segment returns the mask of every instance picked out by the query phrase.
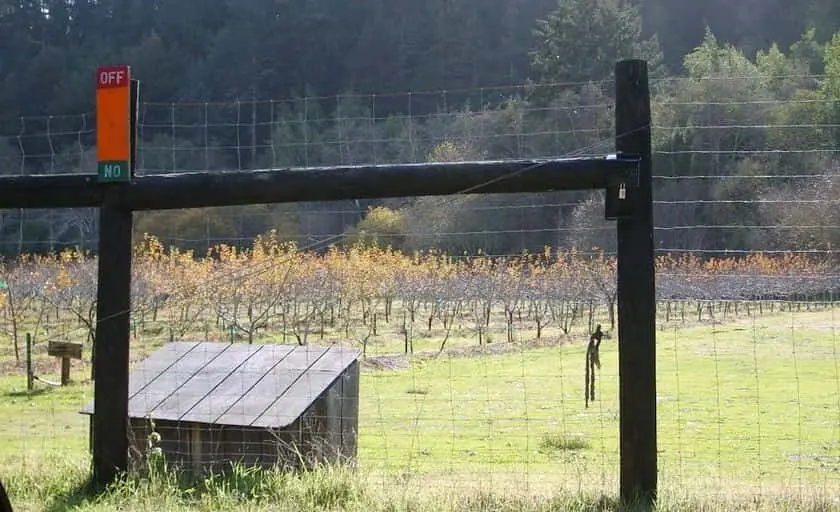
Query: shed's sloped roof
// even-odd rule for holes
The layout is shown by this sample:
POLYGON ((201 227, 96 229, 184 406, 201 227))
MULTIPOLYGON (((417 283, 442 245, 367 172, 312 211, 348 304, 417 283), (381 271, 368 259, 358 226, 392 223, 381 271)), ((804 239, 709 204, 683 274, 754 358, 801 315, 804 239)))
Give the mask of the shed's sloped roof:
MULTIPOLYGON (((325 347, 288 345, 232 344, 212 342, 175 342, 167 344, 137 366, 129 376, 129 417, 159 420, 198 422, 224 425, 281 428, 291 425, 360 355, 359 351, 333 345, 325 347)), ((87 414, 93 414, 93 403, 88 403, 81 412, 87 414)))

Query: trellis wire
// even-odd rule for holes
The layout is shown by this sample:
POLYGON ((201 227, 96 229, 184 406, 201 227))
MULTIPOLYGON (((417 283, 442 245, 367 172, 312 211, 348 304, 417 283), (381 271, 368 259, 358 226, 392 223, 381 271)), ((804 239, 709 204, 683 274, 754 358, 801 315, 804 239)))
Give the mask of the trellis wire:
MULTIPOLYGON (((780 362, 759 355, 768 342, 759 332, 771 328, 779 306, 790 314, 789 348, 799 364, 804 356, 796 317, 829 314, 834 375, 823 383, 840 391, 834 291, 840 282, 833 248, 780 246, 759 240, 751 245, 682 245, 673 233, 688 233, 706 243, 725 233, 792 232, 813 233, 818 241, 837 235, 838 222, 822 218, 750 223, 736 217, 678 221, 667 214, 700 207, 711 214, 729 206, 833 207, 837 198, 726 196, 689 188, 701 184, 782 184, 839 179, 832 164, 798 163, 779 173, 769 167, 753 174, 731 175, 703 170, 698 174, 674 174, 668 163, 679 157, 733 159, 756 157, 834 156, 837 150, 821 147, 709 149, 700 142, 677 149, 666 143, 655 149, 660 166, 654 166, 656 186, 679 185, 685 191, 656 196, 658 255, 694 255, 700 260, 696 267, 659 270, 660 306, 697 309, 698 321, 668 318, 660 309, 661 334, 674 332, 673 354, 658 359, 673 363, 674 388, 664 374, 659 387, 664 399, 677 397, 674 418, 661 411, 660 437, 666 447, 675 436, 678 454, 663 453, 664 467, 677 467, 676 478, 665 480, 681 486, 710 475, 712 492, 720 499, 735 489, 758 487, 758 494, 769 497, 788 484, 781 473, 795 472, 797 495, 809 486, 828 493, 837 488, 837 478, 831 474, 833 450, 840 450, 840 430, 835 429, 835 448, 829 448, 824 479, 808 481, 802 461, 809 408, 798 388, 818 377, 797 365, 793 381, 797 459, 780 452, 781 441, 762 416, 763 407, 779 406, 774 394, 761 391, 770 381, 761 374, 780 362), (739 441, 745 452, 758 454, 756 462, 729 458, 725 449, 733 443, 724 429, 726 368, 733 327, 745 319, 752 326, 752 339, 746 345, 751 360, 755 419, 739 418, 744 426, 757 432, 739 441), (779 273, 754 267, 709 271, 701 261, 762 255, 769 258, 802 255, 826 261, 825 266, 779 273), (713 346, 714 376, 705 384, 719 391, 702 404, 712 408, 707 418, 682 409, 692 403, 692 383, 702 359, 695 352, 713 346), (708 442, 712 447, 710 471, 682 449, 698 450, 708 442), (711 432, 689 430, 687 422, 716 420, 711 432), (751 463, 773 475, 733 475, 751 463), (829 298, 807 302, 798 297, 821 290, 829 298), (691 341, 699 336, 707 339, 698 345, 691 341)), ((404 163, 438 157, 449 159, 557 157, 581 148, 580 156, 610 151, 610 117, 609 82, 565 87, 583 101, 577 105, 520 103, 508 109, 500 108, 504 97, 525 97, 525 88, 419 92, 402 95, 361 95, 281 101, 241 101, 233 103, 145 104, 141 112, 140 174, 202 170, 239 170, 270 167, 404 163), (478 98, 479 105, 468 113, 458 113, 467 99, 478 98), (301 134, 302 142, 287 138, 283 130, 301 134), (298 109, 295 116, 278 114, 284 109, 298 109), (390 126, 398 133, 390 137, 383 133, 390 126)), ((568 374, 532 373, 531 367, 542 368, 534 358, 554 357, 573 372, 579 372, 589 325, 578 324, 569 337, 569 347, 530 348, 532 329, 517 324, 513 351, 523 387, 524 451, 518 453, 526 490, 536 493, 540 482, 568 485, 593 480, 574 473, 580 466, 601 475, 593 489, 608 489, 613 478, 616 401, 600 388, 602 382, 616 382, 614 359, 598 377, 597 404, 586 432, 578 432, 581 379, 568 374), (550 450, 541 464, 531 461, 546 432, 558 434, 548 442, 573 444, 581 433, 591 435, 589 448, 550 450), (534 407, 552 407, 552 397, 540 392, 555 384, 560 404, 554 420, 532 413, 534 407), (578 455, 592 455, 596 462, 582 462, 578 455), (554 463, 563 469, 544 469, 554 463)), ((550 198, 522 197, 518 202, 497 204, 435 198, 431 205, 454 205, 462 218, 510 218, 515 211, 521 225, 465 227, 454 224, 440 232, 406 229, 402 233, 422 244, 430 240, 474 240, 476 246, 491 238, 509 241, 503 250, 484 254, 512 261, 525 249, 538 254, 540 246, 527 236, 553 241, 553 255, 561 254, 570 232, 587 241, 609 241, 613 225, 597 223, 602 210, 582 212, 579 224, 557 222, 541 228, 524 222, 548 211, 568 219, 584 198, 569 194, 550 198)), ((416 441, 448 423, 447 439, 455 440, 458 415, 456 389, 463 379, 452 372, 470 359, 447 353, 440 363, 450 406, 440 418, 430 418, 423 404, 444 403, 432 393, 408 393, 414 423, 400 431, 387 429, 393 404, 405 404, 372 384, 368 388, 372 430, 381 431, 381 447, 361 453, 362 467, 400 467, 416 480, 432 467, 416 441), (409 438, 409 449, 395 447, 409 438), (423 420, 436 421, 441 425, 428 427, 423 420)), ((5 170, 11 161, 17 172, 91 172, 94 157, 88 145, 93 135, 93 114, 21 120, 18 132, 5 140, 19 152, 0 153, 5 170)), ((830 123, 725 123, 712 119, 706 124, 655 124, 654 136, 691 129, 704 134, 722 130, 814 130, 836 127, 830 123)), ((343 217, 363 220, 370 204, 295 205, 311 211, 310 226, 343 217)), ((254 237, 215 233, 212 227, 199 236, 164 236, 165 242, 205 249, 222 242, 247 247, 254 237)), ((322 250, 348 240, 347 225, 288 237, 306 248, 322 250)), ((264 222, 296 216, 291 212, 267 213, 242 209, 215 209, 205 212, 221 222, 264 222)), ((779 108, 802 100, 717 100, 707 102, 663 101, 662 106, 710 108, 761 106, 779 108)), ((499 383, 489 368, 503 357, 482 351, 473 355, 481 364, 476 376, 486 404, 499 383)), ((495 445, 489 440, 483 468, 493 485, 505 486, 504 463, 494 462, 495 445)), ((218 283, 243 280, 269 272, 282 262, 276 261, 220 276, 218 283)), ((32 251, 75 241, 69 234, 66 240, 22 240, 32 251)), ((453 474, 462 461, 453 440, 445 466, 453 474)), ((578 247, 581 257, 614 254, 609 248, 578 247)), ((95 248, 95 222, 89 221, 82 237, 88 247, 95 248)), ((411 363, 404 371, 414 387, 423 374, 411 363)), ((564 341, 567 335, 555 323, 544 336, 564 341)), ((188 292, 169 304, 179 308, 196 299, 188 292)), ((226 332, 210 333, 221 341, 240 341, 226 332)), ((601 323, 609 321, 599 298, 596 312, 601 323)), ((487 413, 474 421, 512 420, 487 413)), ((826 402, 809 406, 835 407, 840 420, 840 404, 826 402)), ((163 287, 168 294, 179 293, 177 282, 163 287)), ((476 256, 457 253, 451 256, 467 262, 476 256)), ((93 211, 78 211, 77 217, 94 217, 93 211)), ((482 431, 492 440, 493 423, 482 431)), ((578 282, 558 280, 561 285, 579 286, 578 282)), ((500 316, 505 305, 497 302, 495 313, 500 316)), ((491 334, 504 337, 506 326, 491 334)))

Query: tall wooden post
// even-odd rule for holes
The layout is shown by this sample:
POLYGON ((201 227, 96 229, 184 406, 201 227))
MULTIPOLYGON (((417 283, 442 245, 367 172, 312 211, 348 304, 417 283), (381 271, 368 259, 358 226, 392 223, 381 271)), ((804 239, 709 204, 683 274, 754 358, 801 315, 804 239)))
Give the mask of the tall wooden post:
POLYGON ((124 199, 125 189, 133 174, 136 157, 136 146, 138 87, 136 81, 130 80, 130 73, 127 67, 98 69, 97 133, 99 156, 99 179, 102 189, 102 203, 100 207, 97 316, 93 355, 94 365, 94 411, 92 422, 93 479, 97 484, 104 485, 113 481, 128 468, 128 410, 131 268, 133 214, 124 199), (103 89, 109 90, 108 96, 101 94, 103 89))
POLYGON ((34 388, 34 379, 32 359, 32 338, 30 333, 26 333, 26 360, 27 382, 27 391, 31 392, 34 388))
POLYGON ((105 484, 114 480, 118 473, 127 469, 128 443, 128 390, 129 362, 132 212, 121 205, 119 184, 108 184, 104 192, 103 203, 100 209, 97 311, 97 322, 94 346, 95 379, 94 388, 93 442, 93 459, 94 479, 97 483, 105 484))
POLYGON ((640 158, 638 172, 638 185, 626 187, 627 215, 617 220, 617 282, 620 401, 620 495, 623 502, 651 506, 656 502, 657 474, 655 328, 655 281, 652 198, 651 117, 647 63, 641 60, 628 60, 617 63, 616 70, 616 151, 621 155, 640 158))

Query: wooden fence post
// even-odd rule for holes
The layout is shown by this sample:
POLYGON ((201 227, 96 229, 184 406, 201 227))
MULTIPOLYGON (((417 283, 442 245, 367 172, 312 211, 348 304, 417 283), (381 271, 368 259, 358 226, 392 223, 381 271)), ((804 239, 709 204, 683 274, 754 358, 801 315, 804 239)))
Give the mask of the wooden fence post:
POLYGON ((616 150, 619 155, 639 158, 638 185, 625 188, 631 216, 619 218, 617 222, 617 281, 620 402, 620 496, 623 502, 651 506, 655 503, 657 486, 656 385, 655 345, 655 281, 652 196, 651 119, 647 63, 641 60, 627 60, 616 64, 616 150))
MULTIPOLYGON (((94 412, 92 421, 93 481, 99 484, 111 483, 121 473, 128 470, 128 408, 131 289, 131 269, 133 212, 125 203, 125 192, 131 181, 102 184, 103 194, 100 209, 97 298, 97 320, 94 345, 94 412)), ((132 79, 130 87, 130 171, 133 178, 136 159, 137 108, 139 96, 139 83, 132 79)))
POLYGON ((1 481, 0 482, 0 512, 14 512, 9 498, 6 490, 1 481))
POLYGON ((94 346, 94 369, 93 460, 94 481, 103 484, 112 482, 119 473, 127 469, 128 445, 128 391, 129 361, 131 264, 132 212, 120 206, 118 191, 122 184, 107 185, 103 204, 100 209, 100 232, 98 269, 97 318, 94 346))

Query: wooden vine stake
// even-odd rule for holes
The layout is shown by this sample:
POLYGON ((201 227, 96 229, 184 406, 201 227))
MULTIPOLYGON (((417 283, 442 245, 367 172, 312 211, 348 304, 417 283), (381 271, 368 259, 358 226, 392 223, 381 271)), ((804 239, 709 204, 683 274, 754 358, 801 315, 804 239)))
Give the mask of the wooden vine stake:
POLYGON ((585 407, 588 408, 589 402, 595 400, 595 381, 596 369, 600 369, 599 349, 603 333, 599 323, 594 331, 591 335, 586 352, 585 373, 585 407))
POLYGON ((27 391, 29 392, 33 391, 34 387, 34 377, 32 361, 32 337, 30 333, 26 333, 26 360, 27 382, 27 391))

